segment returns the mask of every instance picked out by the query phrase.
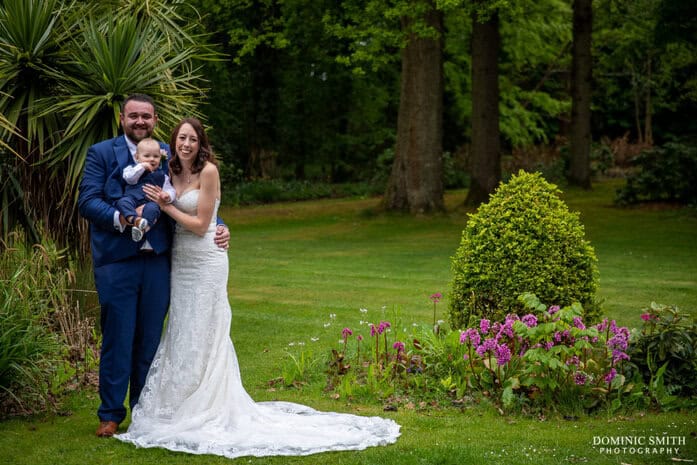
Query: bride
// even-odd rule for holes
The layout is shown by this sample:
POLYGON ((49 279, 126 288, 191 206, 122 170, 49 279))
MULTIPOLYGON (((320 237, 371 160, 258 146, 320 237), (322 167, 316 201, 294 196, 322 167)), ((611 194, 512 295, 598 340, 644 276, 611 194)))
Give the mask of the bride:
POLYGON ((236 354, 230 336, 231 312, 227 296, 228 259, 226 251, 217 247, 210 238, 215 232, 215 220, 221 197, 220 181, 216 163, 203 127, 197 119, 187 117, 174 129, 170 144, 174 153, 169 166, 178 198, 172 205, 159 201, 159 187, 149 186, 144 189, 149 199, 159 202, 161 209, 176 221, 172 259, 170 308, 166 330, 150 369, 145 386, 132 413, 132 420, 127 432, 113 437, 140 447, 158 447, 195 454, 213 454, 228 457, 282 455, 306 455, 325 451, 356 450, 395 442, 400 434, 398 424, 388 419, 318 411, 302 405, 286 402, 254 402, 242 385, 236 354))

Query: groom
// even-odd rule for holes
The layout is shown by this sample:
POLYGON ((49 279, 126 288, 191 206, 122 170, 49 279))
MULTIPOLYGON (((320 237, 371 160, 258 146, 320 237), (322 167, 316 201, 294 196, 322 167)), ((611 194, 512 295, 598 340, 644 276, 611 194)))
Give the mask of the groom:
MULTIPOLYGON (((151 137, 157 121, 155 105, 151 97, 143 94, 133 94, 124 101, 121 109, 120 122, 124 135, 95 144, 88 149, 78 200, 79 213, 90 222, 91 247, 95 282, 101 309, 102 342, 99 375, 99 389, 101 404, 97 412, 101 423, 95 434, 101 437, 109 437, 116 433, 119 425, 126 418, 125 398, 130 385, 129 402, 131 409, 137 402, 159 342, 170 296, 170 261, 169 250, 172 236, 171 222, 164 219, 155 223, 140 242, 133 242, 125 220, 114 206, 114 202, 123 195, 123 185, 120 177, 113 174, 135 163, 134 156, 137 143, 144 138, 151 137)), ((215 242, 219 247, 227 249, 230 231, 219 221, 215 242)), ((169 147, 160 141, 160 147, 169 152, 169 147)))

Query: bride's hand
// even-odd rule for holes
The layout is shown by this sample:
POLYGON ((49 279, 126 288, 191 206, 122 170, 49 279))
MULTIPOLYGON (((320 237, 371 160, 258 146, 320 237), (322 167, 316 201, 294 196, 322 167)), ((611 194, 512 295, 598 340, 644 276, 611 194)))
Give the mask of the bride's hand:
POLYGON ((146 184, 143 188, 143 190, 148 200, 155 202, 162 208, 169 204, 162 198, 165 196, 159 196, 163 192, 161 187, 154 185, 150 184, 146 184))

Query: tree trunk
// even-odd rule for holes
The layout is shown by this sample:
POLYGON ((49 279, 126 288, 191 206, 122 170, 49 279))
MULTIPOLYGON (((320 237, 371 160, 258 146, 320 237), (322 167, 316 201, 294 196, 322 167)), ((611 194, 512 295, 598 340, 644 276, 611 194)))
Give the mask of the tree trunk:
POLYGON ((498 60, 500 45, 499 16, 497 12, 492 12, 491 16, 482 23, 475 12, 473 19, 472 42, 472 133, 471 156, 471 182, 465 205, 477 206, 486 201, 495 190, 501 180, 499 110, 498 60))
POLYGON ((591 42, 592 24, 592 0, 573 0, 573 34, 572 57, 572 76, 571 87, 572 107, 570 141, 570 165, 568 175, 568 182, 586 189, 591 189, 590 170, 591 130, 591 89, 592 67, 591 42))
MULTIPOLYGON (((438 32, 438 38, 422 37, 410 32, 408 43, 402 51, 402 67, 395 156, 382 207, 389 210, 417 213, 440 211, 444 210, 442 148, 443 118, 442 25, 443 20, 442 13, 436 10, 433 6, 423 18, 427 24, 438 32)), ((411 26, 410 18, 402 18, 402 28, 406 30, 411 26)))
POLYGON ((650 56, 647 61, 647 77, 645 109, 644 139, 644 142, 649 146, 653 145, 652 122, 652 88, 651 84, 652 80, 652 62, 650 56))

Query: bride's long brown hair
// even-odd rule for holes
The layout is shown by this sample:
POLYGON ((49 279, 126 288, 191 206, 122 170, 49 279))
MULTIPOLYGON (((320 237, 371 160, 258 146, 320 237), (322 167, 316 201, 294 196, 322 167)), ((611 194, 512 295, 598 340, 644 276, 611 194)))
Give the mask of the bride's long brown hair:
POLYGON ((216 160, 204 128, 201 122, 195 118, 191 117, 182 119, 172 132, 170 139, 170 149, 172 153, 172 157, 169 163, 170 170, 175 174, 180 174, 182 170, 182 165, 176 150, 176 142, 179 131, 184 124, 188 124, 192 126, 197 135, 199 144, 199 150, 192 164, 191 169, 192 174, 200 172, 203 168, 206 162, 210 162, 217 166, 218 164, 216 160))

